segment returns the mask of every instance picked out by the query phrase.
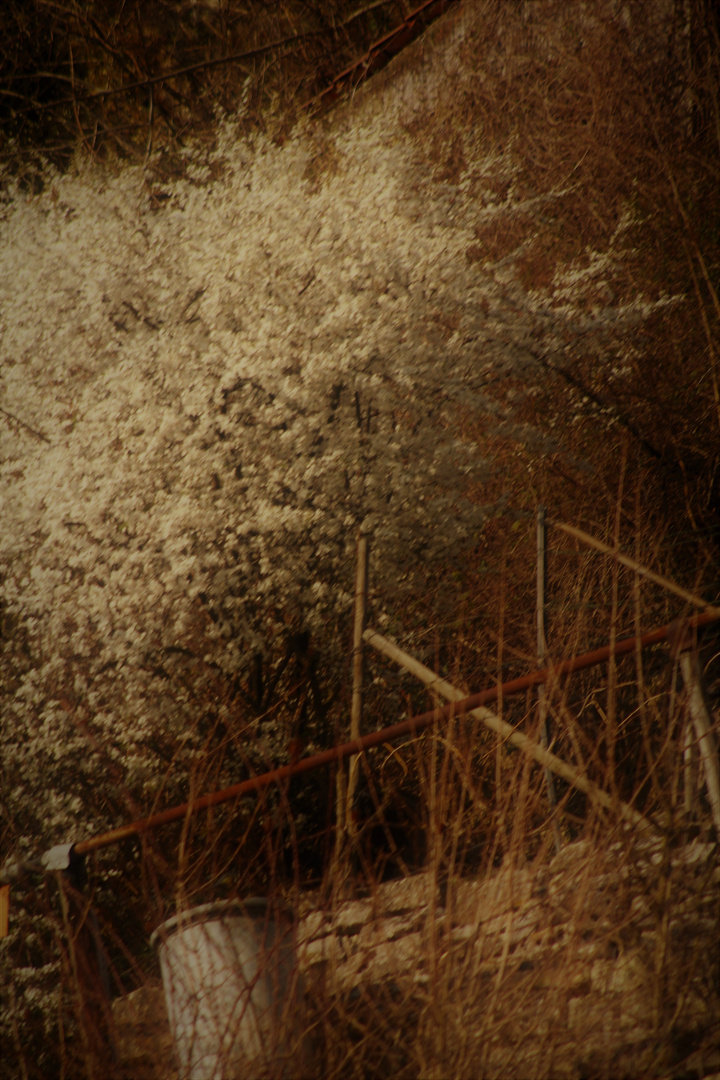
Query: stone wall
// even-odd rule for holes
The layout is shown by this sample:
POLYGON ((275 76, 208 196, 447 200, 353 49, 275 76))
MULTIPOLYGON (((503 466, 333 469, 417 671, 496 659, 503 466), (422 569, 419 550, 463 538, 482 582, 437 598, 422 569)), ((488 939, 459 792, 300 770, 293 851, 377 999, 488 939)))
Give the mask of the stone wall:
MULTIPOLYGON (((583 841, 568 846, 552 859, 521 867, 508 865, 482 880, 462 880, 439 891, 430 872, 383 884, 370 896, 338 903, 334 910, 321 910, 310 897, 304 903, 298 930, 298 959, 306 996, 307 1024, 313 1026, 318 1075, 328 1072, 323 1057, 329 1038, 342 1042, 348 1017, 363 1017, 369 1004, 383 999, 397 1002, 396 1028, 408 1063, 417 1060, 416 1076, 428 1069, 427 1018, 443 1025, 443 1057, 434 1063, 436 1075, 517 1076, 649 1075, 670 1070, 700 1077, 720 1068, 720 997, 717 977, 719 864, 716 845, 696 843, 670 852, 659 844, 631 848, 618 844, 603 852, 583 841)), ((161 987, 148 986, 115 1003, 119 1054, 130 1077, 170 1078, 168 1032, 161 987)))

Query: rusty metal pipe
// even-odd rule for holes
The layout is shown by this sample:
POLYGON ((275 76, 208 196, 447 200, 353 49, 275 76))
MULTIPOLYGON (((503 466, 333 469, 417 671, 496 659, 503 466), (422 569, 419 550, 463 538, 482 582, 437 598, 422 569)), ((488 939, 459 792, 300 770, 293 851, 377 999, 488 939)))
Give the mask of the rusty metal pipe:
POLYGON ((292 764, 286 765, 183 804, 165 810, 78 843, 73 849, 76 855, 83 855, 178 820, 204 809, 251 794, 258 793, 271 785, 402 737, 415 735, 433 724, 467 712, 497 699, 501 692, 503 697, 522 692, 534 686, 607 661, 611 655, 620 656, 673 637, 681 625, 688 629, 696 629, 720 619, 716 612, 711 611, 665 625, 640 636, 621 640, 612 647, 604 647, 475 694, 464 699, 413 717, 375 732, 328 749, 292 764))

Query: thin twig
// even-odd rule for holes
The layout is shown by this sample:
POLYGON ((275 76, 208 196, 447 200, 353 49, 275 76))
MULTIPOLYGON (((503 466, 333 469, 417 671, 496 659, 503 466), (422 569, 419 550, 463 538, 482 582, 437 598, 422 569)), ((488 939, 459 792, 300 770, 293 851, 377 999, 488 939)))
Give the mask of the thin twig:
MULTIPOLYGON (((168 81, 198 71, 263 55, 288 44, 292 44, 310 37, 317 36, 318 32, 288 37, 244 52, 214 58, 153 76, 117 87, 95 91, 86 95, 86 100, 111 97, 128 91, 147 87, 168 81)), ((36 110, 29 108, 16 111, 16 115, 31 111, 41 111, 67 104, 72 104, 74 98, 68 97, 39 105, 36 110)))
POLYGON ((696 239, 688 213, 681 197, 675 176, 670 164, 669 156, 666 152, 652 112, 649 117, 654 137, 660 150, 661 163, 666 173, 679 214, 686 229, 696 257, 700 265, 703 277, 710 293, 716 313, 720 318, 720 299, 704 257, 696 239))
MULTIPOLYGON (((537 659, 538 667, 547 666, 547 646, 545 626, 546 556, 546 512, 544 506, 539 505, 537 512, 537 583, 536 621, 537 641, 537 659)), ((540 744, 546 749, 549 744, 549 727, 547 717, 546 687, 542 683, 538 688, 538 706, 540 737, 540 744)), ((545 780, 548 800, 552 812, 556 811, 557 801, 552 771, 545 767, 545 780)), ((553 817, 553 826, 556 852, 561 851, 562 839, 557 817, 553 817)))
MULTIPOLYGON (((651 781, 658 804, 662 805, 662 795, 655 771, 655 761, 653 757, 647 713, 648 694, 645 681, 642 649, 638 643, 635 653, 636 675, 636 684, 638 699, 638 708, 643 736, 643 746, 648 768, 648 777, 651 781)), ((636 640, 640 637, 642 624, 641 611, 641 600, 640 575, 635 572, 633 579, 634 620, 636 640)), ((640 554, 641 487, 638 483, 635 492, 635 504, 636 538, 635 546, 636 554, 640 554)))
MULTIPOLYGON (((357 569, 356 576, 353 645, 353 685, 351 715, 351 739, 359 739, 362 719, 363 695, 363 636, 367 596, 368 537, 360 533, 357 543, 357 569)), ((358 777, 359 757, 354 755, 349 762, 345 817, 345 827, 352 829, 352 809, 358 777)))
POLYGON ((616 706, 617 702, 617 663, 614 653, 614 648, 617 638, 617 625, 619 594, 619 569, 617 560, 620 544, 622 506, 627 457, 627 440, 625 440, 622 456, 615 513, 613 554, 616 558, 612 566, 611 611, 609 643, 611 652, 608 663, 608 676, 606 706, 606 739, 607 771, 611 790, 615 790, 615 759, 617 732, 616 706))
POLYGON ((154 95, 153 88, 149 87, 149 98, 148 137, 146 147, 146 151, 142 169, 143 177, 147 167, 152 149, 154 125, 154 95))
POLYGON ((708 344, 713 392, 718 420, 720 427, 720 388, 718 382, 718 378, 715 347, 713 337, 708 318, 705 304, 702 296, 698 279, 693 262, 692 256, 685 243, 686 258, 692 278, 702 322, 708 344))
POLYGON ((43 434, 12 413, 0 406, 0 413, 1 413, 11 420, 22 426, 38 438, 49 444, 51 444, 50 440, 43 434))
POLYGON ((343 28, 351 23, 351 22, 365 14, 379 7, 386 6, 393 0, 371 0, 373 1, 357 9, 348 15, 340 24, 343 28))
POLYGON ((530 348, 529 353, 546 369, 559 375, 597 407, 602 412, 609 413, 614 421, 629 431, 651 456, 658 460, 661 456, 660 451, 644 436, 630 418, 619 408, 610 402, 605 400, 588 385, 564 365, 556 362, 538 351, 530 348))

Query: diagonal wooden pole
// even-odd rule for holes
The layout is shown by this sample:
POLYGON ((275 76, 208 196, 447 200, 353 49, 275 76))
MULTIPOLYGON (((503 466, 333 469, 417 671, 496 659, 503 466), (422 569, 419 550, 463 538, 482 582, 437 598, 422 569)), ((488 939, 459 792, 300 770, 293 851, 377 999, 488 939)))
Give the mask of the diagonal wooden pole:
POLYGON ((621 554, 614 548, 597 539, 574 526, 559 522, 550 520, 552 526, 572 537, 580 540, 588 546, 600 552, 614 557, 617 561, 664 588, 693 606, 705 609, 716 615, 720 615, 720 608, 715 607, 699 596, 684 589, 671 580, 652 571, 648 568, 627 556, 621 554))
MULTIPOLYGON (((558 757, 481 705, 468 710, 468 714, 482 721, 484 725, 533 758, 545 768, 549 769, 586 794, 590 800, 610 811, 618 813, 629 822, 644 829, 655 830, 655 826, 627 803, 616 801, 587 777, 558 757)), ((467 700, 466 695, 374 630, 368 628, 363 635, 366 642, 414 675, 429 688, 452 702, 467 700)))

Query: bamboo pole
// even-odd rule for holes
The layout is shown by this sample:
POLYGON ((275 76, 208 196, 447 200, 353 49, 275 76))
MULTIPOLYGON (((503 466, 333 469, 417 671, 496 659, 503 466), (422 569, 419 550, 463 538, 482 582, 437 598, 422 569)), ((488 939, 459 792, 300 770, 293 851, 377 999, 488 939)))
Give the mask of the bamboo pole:
MULTIPOLYGON (((539 504, 537 512, 536 530, 537 570, 536 626, 537 634, 537 663, 539 668, 545 667, 547 662, 547 647, 545 629, 546 557, 546 540, 545 507, 539 504)), ((540 745, 546 749, 549 744, 549 736, 547 712, 546 687, 543 683, 538 686, 538 708, 540 739, 540 745)), ((557 804, 553 773, 546 766, 545 778, 548 801, 551 811, 555 811, 557 804)), ((557 815, 553 815, 553 828, 556 852, 561 851, 562 841, 557 815)))
POLYGON ((704 772, 707 791, 716 832, 720 838, 720 777, 718 769, 718 751, 711 718, 703 692, 700 666, 696 650, 690 648, 681 652, 679 660, 684 682, 688 693, 688 702, 704 772))
MULTIPOLYGON (((618 811, 622 817, 634 825, 649 829, 653 828, 652 824, 630 806, 622 801, 614 802, 612 798, 584 775, 483 706, 470 709, 468 714, 478 719, 487 727, 550 770, 587 795, 590 800, 613 812, 618 811)), ((372 629, 367 629, 364 634, 365 641, 414 675, 428 687, 452 702, 462 702, 465 698, 463 693, 372 629)), ((446 710, 436 710, 440 716, 446 710)))
POLYGON ((684 797, 683 802, 685 814, 689 817, 695 811, 698 780, 696 764, 696 748, 693 733, 693 721, 688 717, 685 722, 683 740, 683 787, 684 797))
POLYGON ((705 609, 716 616, 720 616, 720 608, 715 607, 699 596, 684 589, 671 580, 655 573, 648 568, 627 556, 620 554, 617 550, 576 527, 556 521, 550 521, 554 527, 572 537, 580 540, 588 546, 600 552, 616 558, 619 562, 674 594, 693 606, 705 609))

